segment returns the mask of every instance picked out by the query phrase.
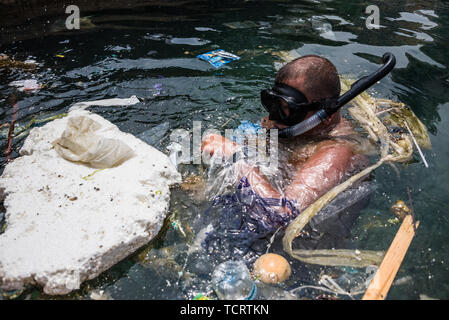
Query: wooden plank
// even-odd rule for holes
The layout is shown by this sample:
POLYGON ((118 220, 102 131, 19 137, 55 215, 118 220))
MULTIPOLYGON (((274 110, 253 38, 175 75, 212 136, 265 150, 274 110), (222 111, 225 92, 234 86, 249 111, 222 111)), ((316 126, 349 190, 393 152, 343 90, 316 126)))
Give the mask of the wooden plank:
MULTIPOLYGON (((370 284, 362 299, 363 300, 383 300, 385 299, 390 288, 404 258, 411 242, 415 234, 415 229, 413 223, 413 219, 412 215, 407 215, 404 219, 380 266, 370 284)), ((416 221, 416 229, 418 226, 420 221, 416 221)))

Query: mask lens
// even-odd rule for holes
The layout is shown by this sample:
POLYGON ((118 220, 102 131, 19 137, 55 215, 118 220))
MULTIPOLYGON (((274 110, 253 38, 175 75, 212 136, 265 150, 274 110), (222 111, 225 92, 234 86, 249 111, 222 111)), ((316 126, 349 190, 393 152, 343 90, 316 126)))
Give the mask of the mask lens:
POLYGON ((274 97, 271 91, 269 90, 262 90, 261 93, 261 103, 266 110, 266 111, 271 112, 274 108, 275 100, 274 102, 274 97))
POLYGON ((286 119, 286 115, 284 113, 282 109, 282 106, 284 106, 288 105, 286 101, 280 97, 278 96, 270 90, 265 90, 261 91, 261 103, 265 109, 269 112, 269 119, 272 120, 279 121, 283 121, 286 119))
POLYGON ((316 103, 308 103, 307 98, 299 91, 284 84, 277 84, 271 89, 266 89, 261 91, 261 103, 269 114, 269 119, 289 126, 294 125, 304 120, 308 112, 318 109, 316 103))

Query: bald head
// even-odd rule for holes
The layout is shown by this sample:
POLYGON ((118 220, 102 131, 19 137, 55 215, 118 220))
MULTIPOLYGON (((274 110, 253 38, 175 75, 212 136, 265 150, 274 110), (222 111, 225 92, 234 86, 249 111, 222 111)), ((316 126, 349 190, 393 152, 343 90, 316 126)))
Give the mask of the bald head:
POLYGON ((338 97, 340 93, 340 82, 337 70, 333 64, 328 59, 314 55, 308 55, 296 59, 283 66, 276 75, 275 82, 284 83, 297 89, 304 93, 309 102, 316 101, 326 98, 338 97))

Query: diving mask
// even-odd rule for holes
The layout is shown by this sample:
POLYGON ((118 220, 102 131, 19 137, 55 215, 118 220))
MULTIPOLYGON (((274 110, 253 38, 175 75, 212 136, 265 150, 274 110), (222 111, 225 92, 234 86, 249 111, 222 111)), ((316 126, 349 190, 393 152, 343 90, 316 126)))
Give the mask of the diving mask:
POLYGON ((304 94, 300 91, 292 87, 282 83, 276 83, 272 89, 266 89, 261 91, 261 103, 265 109, 269 112, 269 119, 273 120, 285 125, 290 126, 294 125, 304 120, 309 112, 316 111, 325 104, 328 104, 328 99, 315 102, 309 102, 304 94))

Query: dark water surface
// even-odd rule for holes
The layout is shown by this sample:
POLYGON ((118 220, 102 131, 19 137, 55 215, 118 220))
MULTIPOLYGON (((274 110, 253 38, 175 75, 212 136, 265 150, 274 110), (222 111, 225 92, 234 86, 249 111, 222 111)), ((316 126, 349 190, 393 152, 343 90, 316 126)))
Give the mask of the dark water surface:
MULTIPOLYGON (((143 7, 138 9, 112 10, 89 14, 94 27, 72 32, 64 31, 64 17, 31 20, 27 31, 4 34, 0 51, 20 60, 33 59, 42 65, 32 74, 22 71, 0 72, 0 123, 10 122, 12 110, 11 98, 18 102, 17 125, 24 125, 34 117, 43 118, 65 112, 75 102, 135 95, 143 101, 131 107, 99 107, 92 110, 115 124, 123 131, 138 134, 166 121, 174 128, 190 129, 194 120, 203 120, 203 127, 218 127, 234 116, 227 127, 236 127, 241 119, 257 121, 265 114, 258 101, 259 91, 272 83, 275 73, 274 63, 281 61, 268 52, 296 49, 299 54, 318 54, 330 59, 341 73, 360 77, 377 69, 383 52, 389 51, 396 55, 397 63, 395 70, 371 90, 375 96, 401 101, 409 105, 430 131, 433 148, 424 152, 430 167, 426 169, 417 153, 413 162, 407 165, 398 165, 399 175, 389 166, 383 166, 374 173, 378 188, 368 208, 364 209, 353 231, 353 243, 357 248, 386 250, 400 225, 387 222, 392 216, 388 209, 398 199, 408 200, 407 187, 410 186, 416 218, 422 222, 396 278, 405 280, 391 288, 388 299, 419 299, 420 295, 442 299, 449 299, 449 182, 449 108, 449 41, 449 4, 442 1, 341 1, 250 1, 224 6, 210 2, 190 1, 181 6, 143 7), (217 47, 238 55, 242 58, 218 69, 194 57, 217 47), (20 92, 8 85, 11 81, 35 78, 46 86, 38 92, 20 92), (370 30, 365 27, 365 7, 376 3, 380 8, 380 30, 370 30), (56 58, 60 53, 66 58, 56 58)), ((200 292, 207 292, 207 267, 201 280, 184 281, 180 273, 186 265, 201 275, 201 260, 195 265, 195 256, 186 261, 185 244, 191 240, 169 226, 150 246, 144 263, 135 255, 120 263, 69 297, 83 297, 92 288, 106 290, 113 298, 130 299, 188 299, 200 292), (181 266, 170 268, 154 266, 168 257, 161 248, 178 244, 182 249, 174 249, 174 262, 181 266), (150 261, 153 254, 163 259, 150 261)), ((182 191, 174 189, 170 211, 182 221, 187 221, 204 211, 205 204, 196 204, 182 191)), ((302 284, 315 284, 317 277, 302 277, 298 268, 292 277, 302 284)), ((21 297, 40 298, 40 289, 27 290, 21 297)), ((24 140, 14 142, 12 155, 16 156, 24 140)), ((303 267, 311 274, 318 274, 321 267, 303 267)), ((6 138, 3 134, 0 146, 3 151, 6 147, 6 138)), ((185 167, 184 174, 197 170, 185 167)))

